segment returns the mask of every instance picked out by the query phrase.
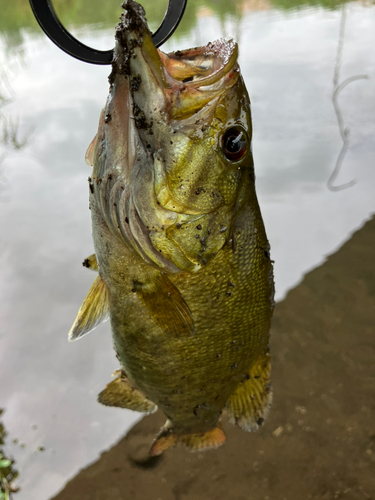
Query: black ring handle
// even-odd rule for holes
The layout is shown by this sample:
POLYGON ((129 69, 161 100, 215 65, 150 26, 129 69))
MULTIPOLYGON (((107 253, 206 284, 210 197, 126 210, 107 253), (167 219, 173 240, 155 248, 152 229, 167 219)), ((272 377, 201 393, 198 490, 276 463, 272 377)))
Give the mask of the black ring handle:
MULTIPOLYGON (((35 17, 45 34, 61 49, 73 57, 85 62, 102 65, 111 64, 113 57, 113 50, 101 51, 90 47, 84 44, 71 35, 64 27, 59 20, 52 5, 50 0, 29 0, 35 17)), ((167 11, 161 24, 157 31, 152 35, 152 39, 156 47, 160 46, 168 40, 177 28, 183 16, 187 4, 187 0, 169 0, 167 11)))

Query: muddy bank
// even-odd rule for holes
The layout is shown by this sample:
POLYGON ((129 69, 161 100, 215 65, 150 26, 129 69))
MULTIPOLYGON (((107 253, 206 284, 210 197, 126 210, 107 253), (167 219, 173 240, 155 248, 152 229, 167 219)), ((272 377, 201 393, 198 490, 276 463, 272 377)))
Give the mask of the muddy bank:
POLYGON ((142 420, 120 442, 72 479, 53 500, 220 500, 227 498, 238 500, 367 499, 375 499, 375 220, 374 217, 322 266, 307 274, 302 283, 288 294, 287 298, 277 305, 272 326, 272 339, 274 402, 269 418, 263 428, 256 434, 244 433, 223 422, 228 442, 219 450, 198 454, 187 453, 182 447, 173 449, 160 458, 144 461, 144 451, 165 420, 159 412, 142 420))

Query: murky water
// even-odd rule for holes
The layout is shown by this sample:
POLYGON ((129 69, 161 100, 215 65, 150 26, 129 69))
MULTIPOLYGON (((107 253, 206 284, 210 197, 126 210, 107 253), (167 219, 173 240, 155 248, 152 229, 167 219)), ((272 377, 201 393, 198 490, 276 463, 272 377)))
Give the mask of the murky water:
MULTIPOLYGON (((66 335, 95 276, 80 265, 92 251, 87 179, 90 171, 83 160, 86 149, 96 131, 99 112, 106 99, 108 67, 96 67, 74 60, 58 49, 35 27, 25 0, 11 3, 1 0, 2 18, 0 24, 0 280, 0 407, 7 409, 2 418, 8 433, 5 450, 15 458, 20 472, 18 500, 46 500, 62 487, 66 480, 117 440, 140 417, 129 411, 101 407, 95 399, 117 365, 111 342, 108 322, 79 342, 68 344, 66 335)), ((162 48, 166 51, 200 45, 222 36, 234 36, 240 43, 240 63, 252 101, 254 133, 253 143, 258 193, 275 262, 277 300, 282 299, 307 271, 320 263, 375 211, 375 61, 372 53, 375 41, 375 6, 370 3, 350 3, 330 8, 319 5, 287 9, 283 3, 271 4, 266 0, 250 0, 223 2, 189 0, 185 20, 174 37, 162 48), (355 179, 356 183, 345 189, 335 189, 355 179)), ((113 1, 98 9, 93 2, 57 3, 58 13, 80 40, 104 50, 113 46, 113 29, 120 10, 113 1)), ((146 1, 153 30, 162 17, 166 2, 146 1)))

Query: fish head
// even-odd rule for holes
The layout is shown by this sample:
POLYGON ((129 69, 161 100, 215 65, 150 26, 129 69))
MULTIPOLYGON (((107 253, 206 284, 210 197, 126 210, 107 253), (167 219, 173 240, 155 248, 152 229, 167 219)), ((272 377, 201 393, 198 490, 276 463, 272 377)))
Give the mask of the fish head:
POLYGON ((167 121, 170 131, 169 137, 163 141, 156 165, 156 181, 155 185, 157 198, 161 206, 182 214, 199 215, 211 213, 223 207, 231 208, 235 205, 243 171, 252 167, 250 146, 251 136, 250 108, 246 90, 237 65, 237 45, 231 40, 219 40, 205 47, 170 55, 168 63, 169 75, 175 76, 165 93, 168 98, 166 107, 167 121), (185 63, 191 71, 187 79, 177 80, 178 75, 174 75, 174 65, 179 69, 179 63, 185 63), (205 75, 199 75, 201 67, 208 68, 205 75))
MULTIPOLYGON (((111 90, 102 119, 102 150, 106 150, 105 161, 93 161, 95 176, 101 178, 110 171, 117 173, 125 188, 127 202, 123 204, 128 224, 122 231, 124 237, 147 260, 167 271, 197 271, 211 259, 228 240, 232 218, 243 200, 244 185, 254 175, 251 147, 252 128, 249 98, 237 63, 238 47, 234 41, 221 39, 202 47, 166 54, 155 48, 141 6, 129 0, 123 4, 125 11, 116 30, 116 45, 112 71, 110 78, 111 90)), ((121 215, 112 215, 112 225, 121 229, 121 215)), ((97 140, 94 157, 101 147, 97 140)))

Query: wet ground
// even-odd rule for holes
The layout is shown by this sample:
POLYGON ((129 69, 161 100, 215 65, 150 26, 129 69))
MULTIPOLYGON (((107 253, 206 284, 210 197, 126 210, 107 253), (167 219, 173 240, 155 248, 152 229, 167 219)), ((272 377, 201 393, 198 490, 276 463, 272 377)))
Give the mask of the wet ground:
POLYGON ((226 424, 227 443, 218 450, 193 454, 181 448, 172 449, 159 458, 146 459, 147 448, 165 419, 160 413, 145 418, 129 431, 128 435, 91 465, 79 473, 53 500, 221 500, 225 498, 240 500, 334 500, 375 500, 375 258, 375 218, 373 218, 322 266, 315 269, 277 305, 272 327, 272 338, 274 403, 268 420, 258 433, 247 434, 226 424))

